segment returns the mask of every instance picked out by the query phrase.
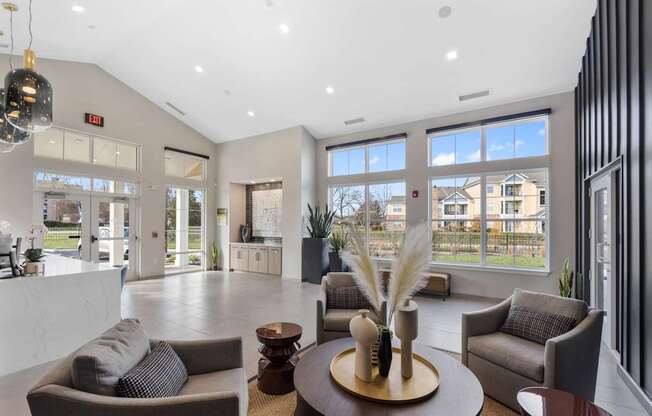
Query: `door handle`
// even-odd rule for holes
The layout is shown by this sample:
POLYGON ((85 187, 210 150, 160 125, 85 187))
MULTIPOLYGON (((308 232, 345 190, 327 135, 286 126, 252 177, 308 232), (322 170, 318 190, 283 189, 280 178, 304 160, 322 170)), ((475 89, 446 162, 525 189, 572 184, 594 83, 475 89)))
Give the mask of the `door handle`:
POLYGON ((97 242, 96 241, 99 239, 93 235, 91 235, 91 239, 90 237, 91 243, 97 242))

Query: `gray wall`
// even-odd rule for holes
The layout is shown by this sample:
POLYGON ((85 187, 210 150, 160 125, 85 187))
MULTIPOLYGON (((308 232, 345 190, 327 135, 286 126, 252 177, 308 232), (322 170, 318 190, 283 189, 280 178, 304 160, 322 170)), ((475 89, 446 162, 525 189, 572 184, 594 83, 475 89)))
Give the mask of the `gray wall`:
MULTIPOLYGON (((166 178, 164 174, 164 146, 168 145, 211 156, 207 176, 210 180, 205 186, 207 190, 207 245, 214 239, 215 221, 215 194, 212 180, 215 176, 214 162, 215 144, 210 141, 95 65, 43 59, 39 59, 37 68, 52 84, 54 92, 54 121, 57 126, 120 139, 142 145, 142 172, 133 172, 33 157, 33 142, 18 147, 10 154, 0 154, 0 172, 3 200, 0 206, 0 217, 13 223, 10 231, 17 235, 27 235, 29 225, 37 220, 33 207, 33 174, 35 170, 42 169, 73 174, 112 177, 138 182, 141 186, 140 206, 141 210, 141 277, 161 275, 164 271, 164 216, 166 184, 187 185, 197 186, 197 182, 174 178, 166 178), (96 113, 105 116, 105 128, 99 128, 84 124, 84 112, 96 113), (158 238, 151 237, 154 231, 158 231, 158 238)), ((0 67, 8 68, 8 55, 0 55, 0 67)), ((13 62, 20 63, 20 57, 15 57, 13 62)))
POLYGON ((314 157, 315 139, 302 127, 294 127, 288 129, 234 141, 221 143, 216 146, 216 162, 217 206, 229 208, 229 227, 218 228, 218 239, 225 256, 225 267, 229 267, 229 250, 228 243, 240 241, 236 231, 239 226, 238 220, 244 220, 244 208, 241 203, 242 194, 234 183, 246 183, 253 180, 258 182, 274 179, 282 179, 283 185, 282 216, 281 220, 283 253, 282 264, 282 277, 288 279, 299 279, 301 271, 301 243, 304 206, 313 200, 315 194, 314 179, 314 157))
MULTIPOLYGON (((408 133, 405 171, 381 173, 366 175, 374 181, 401 179, 407 182, 407 225, 416 225, 428 219, 429 178, 435 173, 453 175, 470 168, 455 166, 432 168, 428 167, 428 145, 425 129, 546 108, 551 108, 550 125, 550 155, 544 159, 549 168, 550 235, 549 251, 550 259, 550 271, 548 275, 516 271, 473 270, 468 268, 436 266, 432 268, 452 273, 452 291, 485 296, 506 297, 517 287, 551 293, 557 293, 557 279, 564 257, 574 258, 574 183, 572 179, 574 174, 574 99, 572 93, 565 93, 475 111, 433 118, 415 122, 320 140, 317 143, 317 178, 318 200, 327 202, 329 184, 342 183, 342 178, 328 178, 328 156, 325 146, 404 132, 408 133), (419 199, 410 198, 411 190, 419 190, 419 199)), ((492 161, 496 171, 521 168, 518 161, 492 161)), ((362 177, 350 177, 350 183, 361 181, 362 177)))

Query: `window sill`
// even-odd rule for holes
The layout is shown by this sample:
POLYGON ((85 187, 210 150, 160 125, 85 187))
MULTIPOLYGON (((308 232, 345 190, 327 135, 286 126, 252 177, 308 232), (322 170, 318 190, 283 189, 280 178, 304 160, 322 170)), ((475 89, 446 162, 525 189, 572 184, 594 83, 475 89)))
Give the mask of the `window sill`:
MULTIPOLYGON (((522 268, 514 268, 490 266, 453 264, 449 263, 434 262, 430 261, 429 266, 432 271, 439 270, 462 270, 482 272, 511 274, 538 277, 548 277, 551 273, 549 269, 541 270, 522 268)), ((395 260, 384 258, 371 257, 373 261, 384 263, 391 263, 395 260)))

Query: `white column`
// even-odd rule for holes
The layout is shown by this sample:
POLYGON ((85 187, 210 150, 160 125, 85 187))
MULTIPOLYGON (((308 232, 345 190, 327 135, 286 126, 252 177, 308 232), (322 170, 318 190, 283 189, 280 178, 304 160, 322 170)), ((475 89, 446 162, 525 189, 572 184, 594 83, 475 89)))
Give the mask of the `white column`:
MULTIPOLYGON (((111 202, 110 205, 110 219, 109 230, 110 234, 109 237, 123 237, 124 234, 124 215, 125 205, 122 203, 111 202)), ((124 263, 124 238, 120 238, 118 239, 109 241, 109 262, 114 266, 122 266, 124 263)))
MULTIPOLYGON (((176 248, 177 252, 184 252, 188 250, 188 228, 189 220, 188 216, 189 200, 189 191, 185 189, 176 189, 176 248)), ((175 266, 183 267, 188 265, 188 254, 176 254, 175 266)))

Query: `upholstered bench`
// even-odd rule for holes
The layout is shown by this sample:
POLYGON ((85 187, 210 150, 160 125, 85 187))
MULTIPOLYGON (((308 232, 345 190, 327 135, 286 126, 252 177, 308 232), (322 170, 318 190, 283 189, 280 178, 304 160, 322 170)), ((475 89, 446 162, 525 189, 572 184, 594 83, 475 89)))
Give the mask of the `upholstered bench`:
POLYGON ((450 274, 446 273, 436 272, 429 272, 425 273, 428 277, 428 281, 425 287, 420 291, 423 293, 438 295, 442 296, 442 299, 446 300, 445 299, 450 296, 450 282, 451 278, 450 274))

